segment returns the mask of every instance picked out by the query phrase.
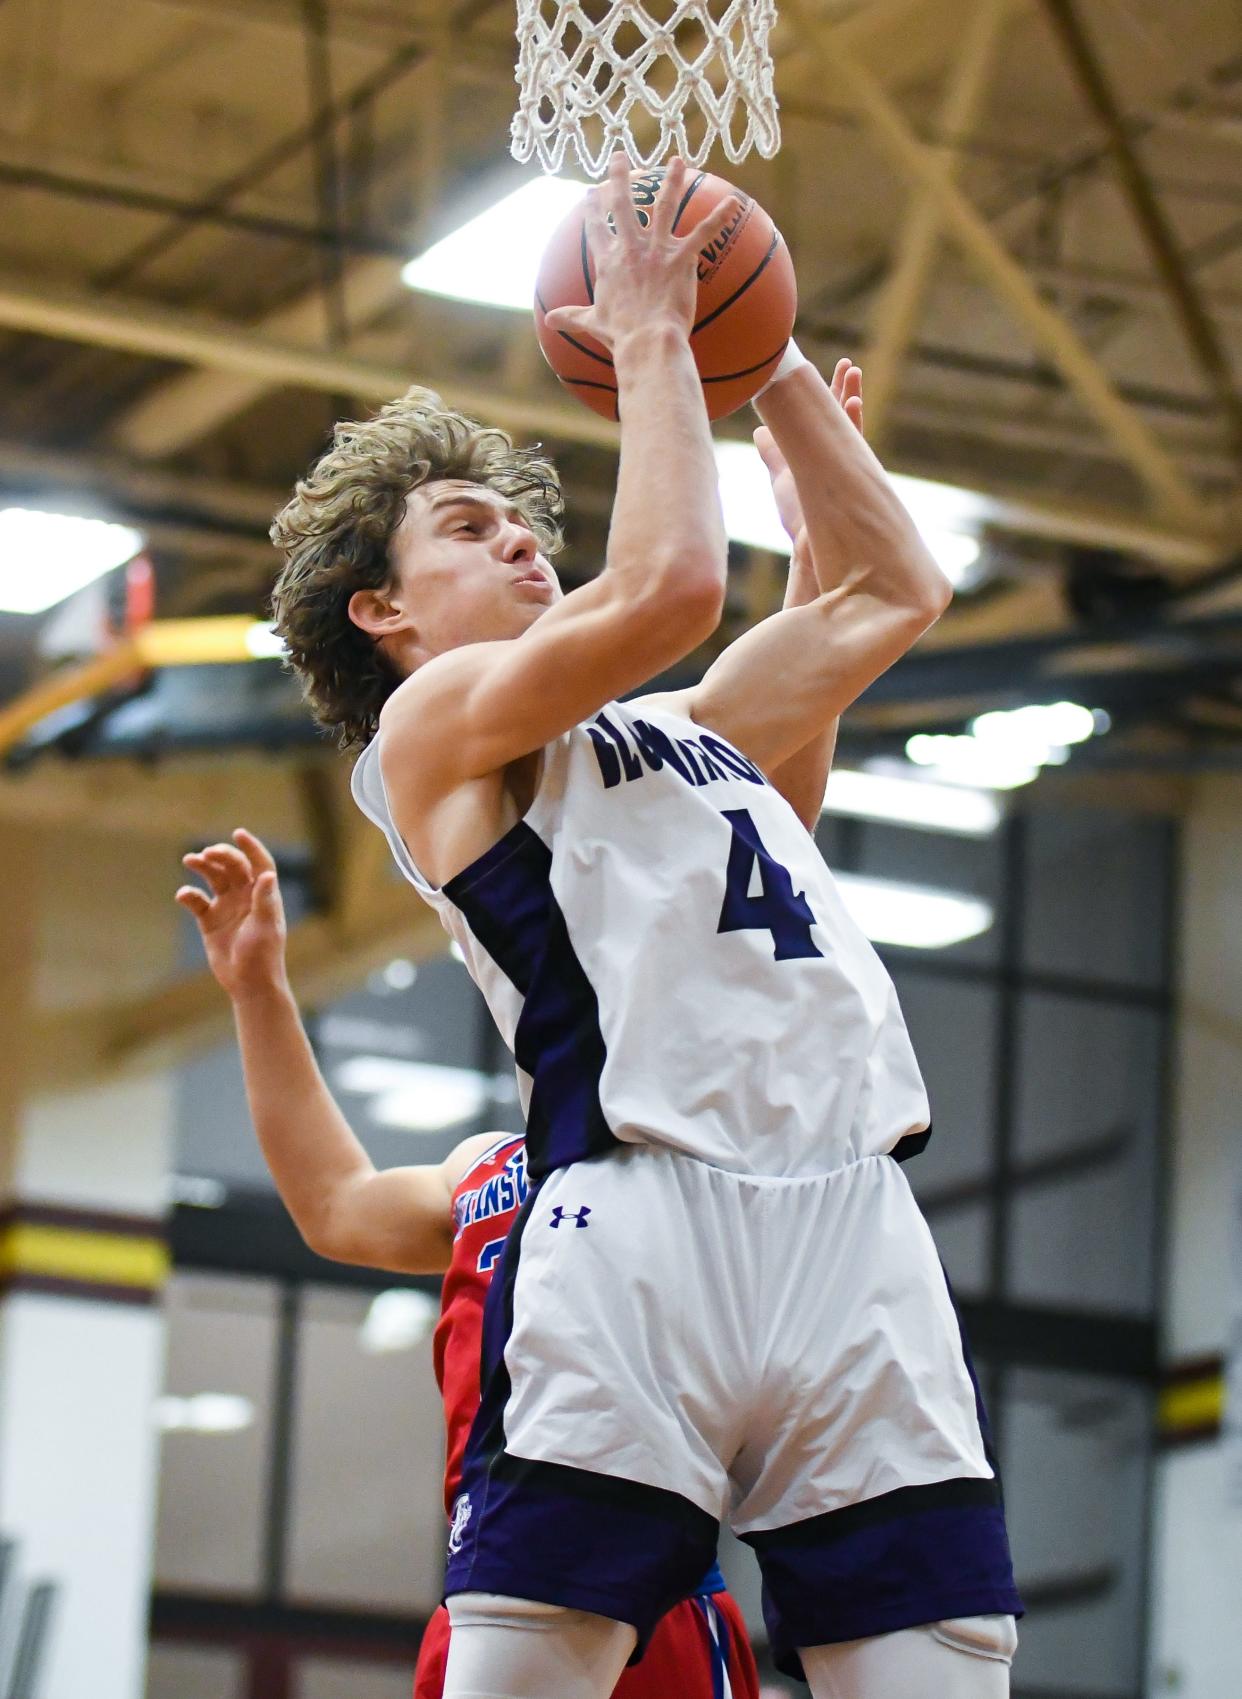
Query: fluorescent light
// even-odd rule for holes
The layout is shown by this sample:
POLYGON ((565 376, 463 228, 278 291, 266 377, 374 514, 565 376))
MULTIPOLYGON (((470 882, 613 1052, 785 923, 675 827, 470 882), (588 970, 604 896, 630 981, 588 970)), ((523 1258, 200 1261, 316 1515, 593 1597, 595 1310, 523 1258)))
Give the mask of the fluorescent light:
POLYGON ((401 274, 407 287, 443 296, 508 309, 531 311, 540 261, 550 236, 574 205, 586 195, 589 185, 576 180, 542 176, 530 179, 407 264, 401 274))
MULTIPOLYGON (((975 492, 892 473, 889 479, 944 573, 956 587, 967 583, 982 551, 975 530, 984 518, 985 504, 975 492)), ((714 444, 725 531, 735 541, 785 555, 791 554, 791 542, 779 518, 768 474, 754 445, 739 441, 721 441, 714 444)))
POLYGON ((331 1012, 321 1018, 317 1035, 321 1043, 333 1049, 356 1052, 380 1051, 385 1056, 416 1057, 427 1048, 425 1035, 404 1021, 367 1018, 331 1012))
POLYGON ((981 741, 1026 747, 1034 751, 1062 748, 1086 741, 1096 733, 1096 717, 1093 711, 1073 702, 1063 701, 1051 704, 1035 704, 1008 711, 992 711, 979 716, 971 722, 971 734, 981 741))
POLYGON ((492 1078, 479 1071, 373 1055, 361 1055, 343 1062, 334 1072, 335 1082, 344 1091, 371 1095, 370 1116, 378 1124, 415 1132, 436 1132, 477 1116, 492 1098, 492 1078))
POLYGON ((841 872, 835 878, 851 916, 872 942, 922 949, 946 948, 987 931, 995 918, 990 904, 963 894, 841 872))
POLYGON ((202 1393, 186 1397, 165 1395, 155 1399, 154 1418, 157 1428, 166 1432, 226 1433, 242 1431, 254 1423, 254 1405, 251 1399, 241 1395, 214 1393, 202 1393))
POLYGON ((829 815, 840 814, 974 837, 985 837, 996 831, 1003 813, 995 797, 984 790, 939 783, 921 776, 912 777, 836 768, 829 779, 823 812, 829 815))
POLYGON ((1044 765, 1066 763, 1071 747, 1109 729, 1111 722, 1104 710, 1092 710, 1067 700, 1049 704, 1033 704, 1010 710, 993 710, 972 720, 969 735, 919 734, 907 740, 906 753, 911 761, 950 782, 971 783, 989 788, 1008 789, 1031 782, 1044 765))
POLYGON ((362 1349, 369 1354, 384 1354, 412 1349, 426 1338, 433 1330, 439 1313, 438 1303, 431 1295, 418 1289, 398 1288, 377 1293, 360 1328, 359 1342, 362 1349))
POLYGON ((0 611, 21 614, 41 613, 135 556, 144 545, 141 533, 130 527, 97 519, 33 509, 13 507, 0 509, 0 611))
POLYGON ((955 589, 965 586, 971 581, 971 570, 979 561, 982 551, 978 538, 969 532, 949 530, 920 523, 919 530, 924 542, 939 566, 955 589))
POLYGON ((247 628, 244 637, 244 643, 247 650, 253 657, 261 659, 282 657, 286 652, 284 641, 277 634, 272 623, 256 622, 247 628))
POLYGON ((410 989, 417 981, 417 967, 412 961, 398 957, 389 962, 383 969, 369 975, 366 984, 372 995, 384 997, 410 989))
POLYGON ((228 1187, 217 1178, 173 1173, 167 1181, 168 1202, 197 1208, 212 1209, 221 1208, 228 1200, 228 1187))
POLYGON ((909 760, 919 766, 930 769, 934 777, 947 783, 957 783, 986 789, 1009 790, 1030 783, 1038 776, 1039 766, 1025 751, 981 742, 971 736, 943 734, 916 734, 907 740, 905 751, 909 760))
POLYGON ((891 480, 901 496, 902 501, 919 526, 953 532, 972 532, 987 521, 991 503, 978 492, 959 486, 904 474, 890 474, 891 480))

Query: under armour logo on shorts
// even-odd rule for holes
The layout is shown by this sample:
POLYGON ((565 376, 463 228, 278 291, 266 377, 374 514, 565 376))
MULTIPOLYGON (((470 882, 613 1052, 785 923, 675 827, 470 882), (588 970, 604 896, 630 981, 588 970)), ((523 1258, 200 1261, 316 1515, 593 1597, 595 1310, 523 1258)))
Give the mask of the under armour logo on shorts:
POLYGON ((549 1223, 550 1227, 556 1229, 565 1221, 572 1221, 577 1229, 586 1228, 591 1211, 591 1206, 584 1206, 577 1211, 567 1210, 564 1206, 556 1205, 553 1210, 549 1223))
POLYGON ((448 1541, 448 1550, 451 1555, 457 1555, 462 1549, 464 1532, 472 1514, 472 1503, 468 1493, 461 1493, 454 1502, 452 1520, 448 1541))

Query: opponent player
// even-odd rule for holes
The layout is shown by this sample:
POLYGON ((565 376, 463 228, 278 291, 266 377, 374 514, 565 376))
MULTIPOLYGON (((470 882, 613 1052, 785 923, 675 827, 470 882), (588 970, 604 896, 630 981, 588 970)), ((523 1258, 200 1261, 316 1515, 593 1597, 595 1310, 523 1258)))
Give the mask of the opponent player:
POLYGON ((681 696, 618 702, 691 651, 720 620, 726 555, 708 424, 689 345, 703 226, 680 239, 673 230, 686 170, 674 161, 646 227, 635 218, 623 160, 586 214, 597 279, 593 305, 550 314, 555 327, 608 345, 618 380, 622 452, 606 564, 594 581, 563 597, 549 563, 560 499, 551 467, 420 394, 339 432, 273 528, 287 559, 274 595, 277 623, 320 719, 365 746, 352 775, 357 801, 385 832, 401 871, 442 914, 513 1048, 526 1103, 531 1188, 487 1301, 484 1397, 468 1443, 446 1584, 454 1632, 445 1689, 449 1699, 584 1699, 605 1694, 668 1603, 695 1584, 725 1513, 760 1555, 773 1648, 824 1699, 994 1699, 1007 1691, 1017 1609, 997 1478, 960 1329, 930 1236, 895 1161, 927 1138, 928 1103, 892 986, 794 813, 769 781, 827 738, 838 714, 936 620, 950 592, 879 467, 822 378, 793 349, 758 406, 798 496, 821 593, 748 632, 681 696))
MULTIPOLYGON (((433 1356, 446 1419, 445 1503, 450 1510, 457 1495, 467 1437, 479 1403, 479 1362, 484 1300, 501 1247, 527 1191, 524 1141, 516 1135, 482 1134, 464 1141, 440 1164, 376 1171, 337 1106, 318 1068, 286 976, 284 916, 274 861, 259 839, 239 829, 235 844, 216 844, 183 860, 210 887, 183 886, 176 899, 197 920, 211 970, 232 1001, 253 1121, 272 1177, 308 1244, 325 1257, 403 1273, 445 1273, 433 1356)), ((615 1699, 757 1699, 758 1676, 741 1614, 713 1563, 695 1593, 661 1618, 645 1660, 620 1678, 615 1699)), ((450 1635, 449 1615, 442 1605, 431 1619, 420 1648, 413 1699, 441 1699, 450 1635)))

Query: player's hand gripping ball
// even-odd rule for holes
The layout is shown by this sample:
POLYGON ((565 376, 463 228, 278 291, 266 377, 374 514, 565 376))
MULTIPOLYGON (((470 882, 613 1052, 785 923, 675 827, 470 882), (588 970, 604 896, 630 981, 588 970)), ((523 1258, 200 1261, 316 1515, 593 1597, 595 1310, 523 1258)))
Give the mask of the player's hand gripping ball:
MULTIPOLYGON (((713 206, 736 194, 742 205, 699 249, 697 309, 690 344, 702 382, 709 418, 718 419, 746 404, 773 375, 792 333, 796 312, 796 281, 789 249, 768 215, 755 201, 719 177, 695 171, 688 178, 673 223, 673 232, 693 230, 713 206)), ((587 239, 584 204, 578 204, 557 228, 543 254, 536 287, 535 322, 540 347, 561 382, 597 413, 614 420, 618 417, 615 370, 609 350, 588 334, 553 329, 545 320, 553 307, 588 307, 594 300, 594 264, 587 239)), ((664 166, 630 172, 631 193, 639 221, 644 227, 665 176, 664 166)))

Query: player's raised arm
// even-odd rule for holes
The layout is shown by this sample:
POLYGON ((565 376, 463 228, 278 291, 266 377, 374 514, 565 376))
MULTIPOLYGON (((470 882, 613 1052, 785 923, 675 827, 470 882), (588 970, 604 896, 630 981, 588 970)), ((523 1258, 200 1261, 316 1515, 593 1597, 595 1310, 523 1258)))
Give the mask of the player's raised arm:
POLYGON ((248 1101, 263 1153, 279 1193, 310 1249, 329 1259, 405 1273, 439 1273, 448 1266, 452 1243, 451 1199, 458 1178, 494 1135, 484 1134, 463 1142, 443 1163, 377 1171, 331 1095, 310 1046, 285 970, 285 926, 275 864, 261 841, 240 829, 233 844, 217 844, 184 858, 185 866, 206 881, 210 894, 191 884, 178 889, 175 900, 196 919, 213 974, 231 999, 241 1053, 248 1101))
POLYGON ((809 362, 771 386, 757 402, 764 424, 794 479, 820 593, 803 606, 789 607, 745 634, 725 652, 690 695, 693 718, 728 737, 769 773, 830 732, 837 717, 935 622, 950 601, 952 591, 846 406, 809 362))
MULTIPOLYGON (((783 607, 789 609, 804 606, 835 585, 843 566, 834 553, 826 557, 821 533, 819 556, 814 553, 793 474, 770 428, 761 425, 753 437, 770 477, 778 513, 793 545, 783 607)), ((787 759, 772 769, 770 782, 787 799, 809 831, 814 831, 821 812, 838 734, 839 719, 835 716, 787 759)), ((862 375, 849 359, 841 359, 834 370, 830 389, 857 430, 863 430, 862 375)))
MULTIPOLYGON (((689 344, 696 299, 697 250, 732 210, 727 202, 683 237, 671 229, 684 184, 684 163, 672 162, 646 227, 639 226, 624 158, 613 163, 608 186, 590 197, 586 227, 596 267, 595 298, 590 307, 556 309, 548 315, 549 326, 572 335, 588 334, 610 349, 615 366, 621 427, 620 470, 604 569, 593 581, 550 605, 515 641, 458 643, 421 661, 385 707, 386 774, 411 770, 426 797, 499 768, 540 748, 617 696, 630 691, 689 652, 716 627, 723 603, 727 551, 706 409, 689 344)), ((363 605, 351 610, 359 624, 370 616, 363 605)), ((383 622, 367 627, 383 638, 383 622)))

